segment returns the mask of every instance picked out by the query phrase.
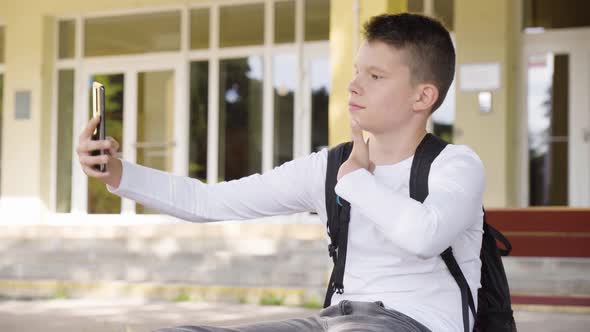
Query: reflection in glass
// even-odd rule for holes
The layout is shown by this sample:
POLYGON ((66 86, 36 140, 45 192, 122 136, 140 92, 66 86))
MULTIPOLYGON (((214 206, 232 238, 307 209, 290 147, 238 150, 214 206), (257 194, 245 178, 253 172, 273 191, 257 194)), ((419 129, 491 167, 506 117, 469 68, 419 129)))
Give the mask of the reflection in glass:
POLYGON ((310 69, 311 89, 311 122, 311 136, 311 151, 315 152, 320 150, 328 145, 328 124, 329 116, 328 111, 330 88, 330 64, 328 58, 316 58, 311 61, 310 69))
POLYGON ((209 47, 209 22, 210 18, 209 13, 209 8, 191 9, 190 16, 190 23, 191 27, 190 34, 191 45, 191 49, 205 49, 209 47))
POLYGON ((252 45, 262 45, 264 41, 264 4, 235 5, 220 7, 220 47, 228 47, 252 45))
POLYGON ((569 143, 568 120, 569 115, 568 100, 569 86, 568 88, 569 62, 569 55, 560 55, 549 54, 530 57, 528 63, 528 86, 527 101, 528 109, 529 161, 530 173, 529 202, 530 206, 551 205, 568 205, 568 147, 569 143))
POLYGON ((58 92, 57 101, 58 105, 57 114, 58 119, 57 124, 57 163, 56 196, 56 212, 67 213, 71 211, 72 156, 73 140, 73 121, 74 99, 74 70, 72 69, 58 71, 58 92))
POLYGON ((305 10, 304 41, 310 41, 329 40, 330 15, 330 0, 305 0, 305 10))
POLYGON ((191 62, 190 75, 190 109, 189 148, 189 176, 200 180, 203 182, 207 182, 207 154, 208 104, 208 70, 209 66, 207 61, 191 62))
POLYGON ((219 158, 218 169, 219 181, 224 181, 236 179, 249 175, 261 172, 262 142, 262 58, 258 56, 253 56, 246 58, 224 60, 220 61, 219 138, 219 158))
POLYGON ((296 73, 297 63, 295 54, 278 54, 273 57, 273 82, 274 116, 274 155, 273 166, 278 166, 293 159, 294 117, 294 103, 295 85, 297 81, 296 73))
POLYGON ((59 22, 58 48, 58 55, 59 59, 75 58, 75 20, 65 20, 59 22))
POLYGON ((176 51, 180 50, 180 11, 170 11, 154 13, 92 18, 85 19, 84 26, 84 56, 96 56, 137 54, 153 52, 176 51))
MULTIPOLYGON (((124 74, 110 74, 108 75, 96 75, 90 78, 88 87, 89 91, 88 109, 89 111, 89 120, 92 116, 92 90, 91 92, 92 81, 97 81, 104 85, 105 89, 105 99, 106 135, 114 138, 122 146, 123 138, 123 108, 124 74)), ((121 198, 108 192, 103 182, 97 179, 88 177, 88 213, 93 214, 116 214, 121 212, 121 198)), ((122 147, 118 150, 122 154, 122 147)))
MULTIPOLYGON (((173 172, 174 125, 174 76, 173 71, 155 71, 153 72, 142 72, 138 74, 137 102, 138 100, 137 119, 137 163, 141 165, 167 172, 173 172)), ((158 211, 144 206, 136 203, 136 214, 159 213, 158 211)))
POLYGON ((295 1, 291 0, 292 1, 282 1, 274 3, 275 9, 275 15, 274 24, 275 34, 274 32, 275 43, 291 43, 295 41, 295 1))
POLYGON ((453 81, 448 91, 445 99, 441 105, 432 115, 433 133, 448 142, 452 144, 453 138, 453 132, 455 117, 455 81, 453 81))

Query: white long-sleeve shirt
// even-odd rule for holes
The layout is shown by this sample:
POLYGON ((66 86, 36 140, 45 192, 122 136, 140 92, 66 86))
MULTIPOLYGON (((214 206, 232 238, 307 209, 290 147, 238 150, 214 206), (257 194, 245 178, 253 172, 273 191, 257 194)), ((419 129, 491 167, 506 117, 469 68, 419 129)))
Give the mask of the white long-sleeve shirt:
MULTIPOLYGON (((386 308, 397 310, 415 319, 434 331, 463 331, 462 309, 459 288, 439 255, 450 245, 468 282, 477 305, 477 290, 480 286, 480 252, 483 229, 482 199, 484 188, 484 167, 478 156, 466 146, 449 144, 433 162, 428 180, 430 193, 423 204, 409 198, 409 178, 413 157, 391 165, 377 165, 373 175, 363 168, 343 176, 335 187, 335 192, 351 204, 349 235, 343 294, 333 294, 332 305, 346 299, 356 301, 383 301, 386 308)), ((174 175, 124 161, 121 183, 117 189, 107 186, 110 192, 185 220, 199 222, 247 219, 309 211, 317 213, 324 224, 327 220, 324 191, 327 161, 327 148, 286 163, 263 174, 256 174, 236 180, 214 184, 206 184, 192 178, 174 175)), ((473 328, 473 318, 470 314, 470 323, 473 328)))

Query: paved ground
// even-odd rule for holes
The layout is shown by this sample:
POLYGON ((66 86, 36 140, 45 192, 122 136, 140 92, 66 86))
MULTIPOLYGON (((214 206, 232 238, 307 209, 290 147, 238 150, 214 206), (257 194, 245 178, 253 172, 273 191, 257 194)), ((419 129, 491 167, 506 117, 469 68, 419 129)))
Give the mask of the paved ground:
MULTIPOLYGON (((86 332, 147 332, 160 327, 188 324, 205 324, 223 326, 235 325, 254 321, 282 319, 316 314, 317 310, 279 306, 264 306, 210 303, 195 303, 143 302, 134 300, 101 301, 93 300, 50 300, 46 301, 0 301, 0 332, 63 332, 67 331, 86 332)), ((589 330, 590 322, 590 310, 584 310, 585 313, 566 313, 521 311, 515 313, 519 332, 544 331, 548 332, 557 331, 580 332, 589 330)))

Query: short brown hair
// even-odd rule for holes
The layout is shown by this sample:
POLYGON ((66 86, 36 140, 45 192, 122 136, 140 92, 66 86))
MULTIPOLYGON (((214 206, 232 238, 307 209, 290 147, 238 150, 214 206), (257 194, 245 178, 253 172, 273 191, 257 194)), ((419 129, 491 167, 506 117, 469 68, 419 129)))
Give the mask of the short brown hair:
POLYGON ((368 42, 381 41, 393 47, 407 52, 407 63, 410 69, 412 84, 425 83, 431 83, 438 88, 439 96, 433 105, 431 112, 439 108, 445 98, 454 76, 455 66, 455 50, 449 33, 442 23, 435 19, 417 14, 403 13, 401 14, 385 14, 372 17, 364 26, 363 35, 368 42))

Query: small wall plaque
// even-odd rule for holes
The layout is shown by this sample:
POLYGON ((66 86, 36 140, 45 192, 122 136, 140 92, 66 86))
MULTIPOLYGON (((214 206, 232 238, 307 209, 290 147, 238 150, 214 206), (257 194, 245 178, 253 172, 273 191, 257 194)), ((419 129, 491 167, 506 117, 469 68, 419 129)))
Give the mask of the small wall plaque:
POLYGON ((21 91, 16 91, 15 96, 15 119, 19 120, 22 119, 30 119, 31 90, 23 90, 21 91))

